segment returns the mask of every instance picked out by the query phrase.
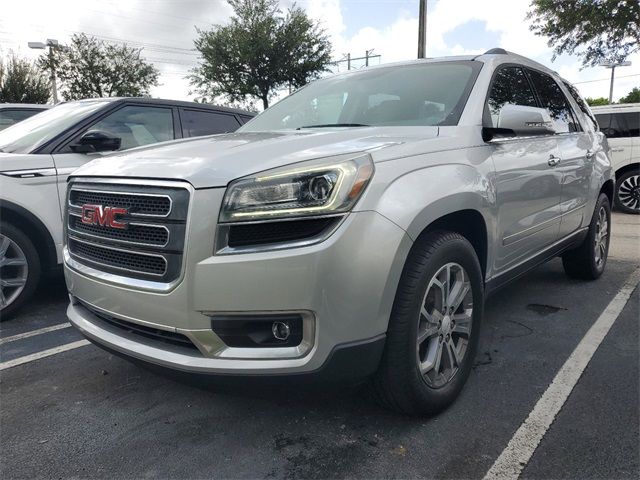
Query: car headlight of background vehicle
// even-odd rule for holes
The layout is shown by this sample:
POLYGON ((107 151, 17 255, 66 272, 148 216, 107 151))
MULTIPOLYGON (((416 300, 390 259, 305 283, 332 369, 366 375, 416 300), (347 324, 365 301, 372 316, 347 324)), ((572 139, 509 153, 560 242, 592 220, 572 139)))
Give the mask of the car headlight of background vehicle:
POLYGON ((270 170, 233 181, 227 188, 220 213, 216 244, 216 253, 232 253, 239 248, 284 248, 316 242, 327 236, 338 223, 343 215, 350 211, 363 193, 374 172, 373 162, 367 153, 304 162, 270 170))

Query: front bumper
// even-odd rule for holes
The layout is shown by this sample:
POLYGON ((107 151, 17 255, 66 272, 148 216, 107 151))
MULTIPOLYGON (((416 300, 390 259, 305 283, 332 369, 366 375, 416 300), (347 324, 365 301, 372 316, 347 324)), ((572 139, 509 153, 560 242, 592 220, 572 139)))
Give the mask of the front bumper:
POLYGON ((335 363, 335 358, 346 358, 356 372, 369 373, 374 370, 380 355, 398 281, 411 241, 404 231, 376 212, 351 213, 331 236, 319 244, 287 250, 221 256, 211 255, 213 244, 210 226, 200 225, 197 231, 190 233, 185 261, 184 275, 179 284, 169 292, 155 292, 112 283, 102 277, 79 271, 66 259, 65 274, 71 297, 68 313, 70 321, 92 341, 114 352, 156 365, 182 371, 210 374, 259 375, 286 375, 318 372, 335 363), (211 315, 261 312, 303 312, 311 327, 311 335, 305 334, 308 345, 296 351, 284 348, 228 348, 212 329, 211 315), (183 335, 191 340, 198 348, 189 352, 105 324, 99 317, 103 314, 129 323, 183 335), (361 353, 345 355, 345 351, 361 353))

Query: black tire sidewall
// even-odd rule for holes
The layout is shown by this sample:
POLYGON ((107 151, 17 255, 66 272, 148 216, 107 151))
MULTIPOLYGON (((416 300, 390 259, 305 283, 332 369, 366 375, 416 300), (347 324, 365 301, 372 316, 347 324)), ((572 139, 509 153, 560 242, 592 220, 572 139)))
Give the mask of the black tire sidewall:
POLYGON ((636 175, 640 175, 640 171, 634 170, 630 170, 632 171, 625 172, 616 182, 614 197, 615 201, 615 207, 622 212, 628 214, 640 214, 640 210, 635 210, 625 206, 621 202, 619 196, 619 189, 622 183, 629 177, 636 175))
POLYGON ((611 207, 609 199, 605 194, 600 194, 594 212, 593 217, 591 222, 587 239, 587 251, 590 251, 589 260, 589 265, 595 277, 599 277, 604 272, 608 258, 608 254, 610 246, 611 236, 611 207), (600 209, 604 206, 607 213, 608 229, 609 229, 605 259, 599 268, 596 264, 594 244, 597 231, 597 225, 600 209))
POLYGON ((445 237, 446 241, 441 243, 431 251, 425 263, 417 262, 415 258, 409 258, 408 262, 413 262, 402 276, 419 274, 418 287, 414 291, 411 307, 406 312, 407 317, 398 322, 405 327, 392 332, 391 335, 403 335, 406 355, 403 356, 402 365, 395 365, 391 368, 401 369, 394 373, 404 380, 409 388, 407 394, 411 399, 403 409, 407 413, 435 414, 450 405, 459 394, 467 379, 472 367, 477 347, 484 306, 484 298, 481 268, 474 250, 470 243, 463 236, 446 232, 436 232, 427 236, 418 248, 417 255, 424 255, 424 251, 445 237), (451 262, 460 264, 469 276, 472 287, 474 307, 471 335, 463 363, 453 379, 442 387, 434 388, 427 384, 418 367, 415 356, 419 314, 421 303, 430 280, 441 267, 451 262))
POLYGON ((33 294, 39 282, 41 274, 41 267, 39 254, 31 241, 24 232, 11 224, 4 222, 0 222, 0 233, 6 236, 16 243, 23 252, 27 260, 28 270, 27 281, 25 287, 15 301, 0 311, 0 321, 11 318, 20 308, 33 294))

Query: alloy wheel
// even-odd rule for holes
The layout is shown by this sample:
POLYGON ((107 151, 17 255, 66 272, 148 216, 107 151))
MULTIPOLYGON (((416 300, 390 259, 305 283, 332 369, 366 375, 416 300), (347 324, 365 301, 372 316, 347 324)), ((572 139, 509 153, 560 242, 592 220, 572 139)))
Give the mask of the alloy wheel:
POLYGON ((462 266, 456 263, 448 263, 437 271, 430 281, 423 299, 419 316, 416 352, 418 367, 427 384, 434 388, 442 387, 451 381, 459 370, 466 354, 471 332, 473 313, 473 295, 471 283, 468 274, 462 266))
POLYGON ((606 259, 609 236, 609 223, 607 211, 604 207, 600 207, 598 214, 598 219, 596 225, 596 230, 594 242, 595 263, 598 268, 600 268, 606 259))
POLYGON ((618 189, 618 200, 627 208, 640 211, 640 174, 628 176, 619 186, 618 189))
POLYGON ((28 270, 28 266, 26 256, 18 244, 5 235, 0 234, 0 309, 3 309, 15 301, 23 290, 27 282, 28 270))

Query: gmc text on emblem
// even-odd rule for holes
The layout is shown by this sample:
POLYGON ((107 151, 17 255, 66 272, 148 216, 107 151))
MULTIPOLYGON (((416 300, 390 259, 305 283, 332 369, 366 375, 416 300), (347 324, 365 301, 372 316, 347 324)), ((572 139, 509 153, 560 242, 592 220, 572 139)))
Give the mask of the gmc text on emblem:
POLYGON ((83 224, 105 226, 118 229, 126 229, 128 225, 126 222, 119 220, 115 217, 129 214, 128 213, 128 209, 123 208, 89 204, 82 205, 82 211, 81 220, 83 224))

